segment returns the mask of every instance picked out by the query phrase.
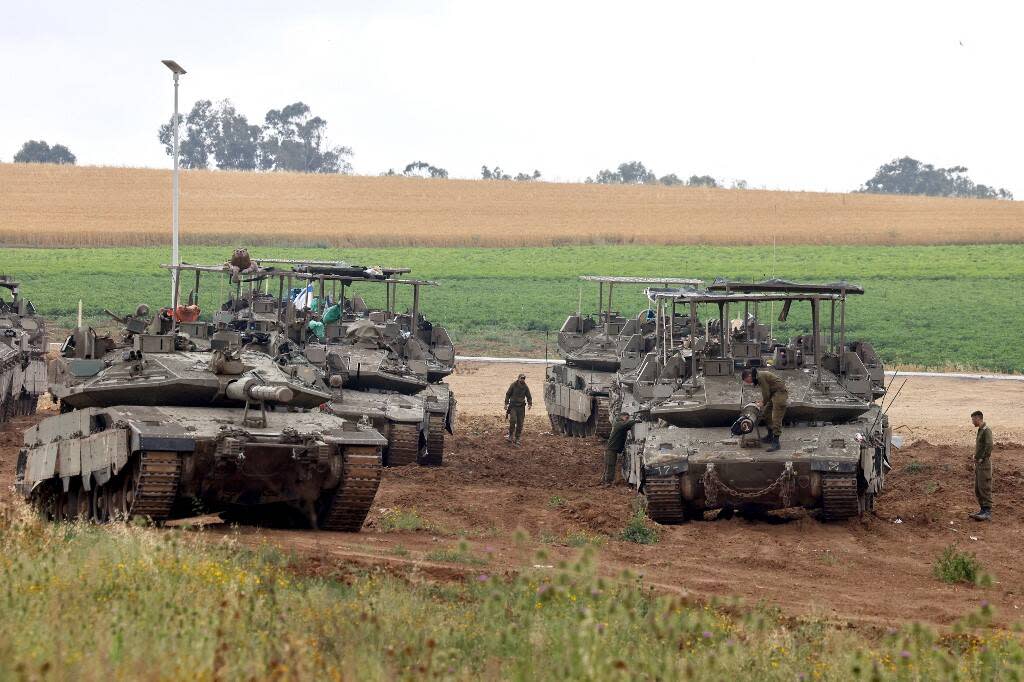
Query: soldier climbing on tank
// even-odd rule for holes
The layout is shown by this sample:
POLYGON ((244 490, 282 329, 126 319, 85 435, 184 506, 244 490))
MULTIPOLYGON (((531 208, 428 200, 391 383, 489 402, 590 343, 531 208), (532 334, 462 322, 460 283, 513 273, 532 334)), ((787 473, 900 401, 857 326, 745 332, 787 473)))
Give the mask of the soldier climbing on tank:
POLYGON ((986 423, 982 411, 976 411, 971 414, 972 423, 977 429, 974 459, 975 463, 975 494, 981 510, 969 516, 977 521, 991 521, 991 505, 992 471, 991 456, 993 445, 993 437, 991 429, 986 423))
POLYGON ((783 421, 788 403, 788 392, 785 382, 774 373, 766 371, 760 372, 755 368, 747 368, 742 371, 742 381, 748 385, 755 385, 760 387, 762 398, 758 403, 769 429, 769 433, 761 441, 768 444, 767 452, 773 452, 780 449, 780 439, 783 421))
POLYGON ((619 456, 623 451, 629 429, 640 421, 637 417, 630 420, 629 413, 621 412, 612 426, 606 447, 605 456, 605 471, 602 484, 609 486, 615 482, 615 471, 619 456))
POLYGON ((526 382, 526 374, 519 374, 518 378, 509 387, 506 393, 504 402, 506 410, 506 415, 509 420, 509 430, 506 439, 517 446, 521 444, 521 438, 526 409, 532 409, 532 396, 526 382))

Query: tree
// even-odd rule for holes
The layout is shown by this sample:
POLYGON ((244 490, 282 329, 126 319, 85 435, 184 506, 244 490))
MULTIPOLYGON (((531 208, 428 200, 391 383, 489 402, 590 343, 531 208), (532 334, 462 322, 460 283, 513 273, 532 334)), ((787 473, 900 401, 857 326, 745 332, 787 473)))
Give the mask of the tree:
POLYGON ((436 167, 424 161, 414 161, 406 166, 402 175, 414 177, 448 178, 448 171, 442 168, 436 167))
MULTIPOLYGON (((187 116, 178 115, 177 123, 179 139, 179 164, 186 169, 206 169, 214 150, 216 131, 216 117, 213 103, 209 100, 198 100, 187 116)), ((173 135, 175 122, 172 116, 172 121, 159 127, 158 137, 168 155, 173 155, 173 135)))
POLYGON ((658 182, 663 185, 670 186, 676 186, 683 185, 685 182, 674 173, 672 173, 661 177, 658 182))
POLYGON ((714 177, 707 175, 698 176, 696 175, 691 175, 687 183, 688 187, 698 187, 717 188, 719 185, 714 177))
POLYGON ((76 161, 75 155, 64 145, 56 144, 51 147, 44 141, 29 140, 25 142, 19 151, 13 158, 14 163, 46 163, 74 165, 76 161))
POLYGON ((616 171, 602 170, 597 173, 596 178, 587 178, 586 182, 602 184, 650 184, 658 181, 654 172, 647 169, 642 162, 635 161, 620 164, 616 171))
POLYGON ((520 173, 515 176, 514 180, 520 182, 528 182, 540 180, 541 176, 541 172, 539 170, 535 169, 532 174, 520 173))
POLYGON ((503 172, 500 167, 495 166, 493 170, 489 169, 485 164, 481 170, 481 178, 487 180, 512 180, 511 176, 503 172))
POLYGON ((318 116, 312 116, 309 107, 300 101, 279 109, 267 111, 259 142, 260 167, 265 170, 278 170, 320 173, 349 173, 353 169, 347 159, 353 154, 351 148, 342 146, 328 147, 326 139, 326 121, 318 116))
POLYGON ((259 126, 249 124, 245 116, 237 112, 229 100, 226 99, 219 103, 216 115, 217 136, 214 142, 214 158, 219 169, 242 170, 255 170, 259 162, 259 145, 261 130, 259 126))
POLYGON ((961 166, 955 166, 948 168, 937 168, 930 164, 926 164, 910 157, 902 157, 880 166, 875 175, 856 191, 864 193, 917 195, 969 198, 1001 199, 1012 200, 1013 196, 1008 190, 975 183, 966 175, 968 168, 961 166))

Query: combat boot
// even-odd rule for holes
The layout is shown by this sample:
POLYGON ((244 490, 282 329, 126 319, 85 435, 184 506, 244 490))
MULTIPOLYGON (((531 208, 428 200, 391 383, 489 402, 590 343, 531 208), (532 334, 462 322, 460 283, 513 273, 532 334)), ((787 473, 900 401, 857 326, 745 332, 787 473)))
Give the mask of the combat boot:
POLYGON ((990 521, 992 517, 990 509, 983 508, 978 512, 971 515, 971 518, 977 521, 990 521))
POLYGON ((768 432, 765 436, 761 437, 760 442, 764 444, 770 444, 772 441, 773 436, 771 431, 768 431, 768 432))
POLYGON ((779 439, 779 436, 775 436, 773 435, 770 441, 769 446, 766 450, 766 452, 774 452, 780 450, 781 447, 779 439))

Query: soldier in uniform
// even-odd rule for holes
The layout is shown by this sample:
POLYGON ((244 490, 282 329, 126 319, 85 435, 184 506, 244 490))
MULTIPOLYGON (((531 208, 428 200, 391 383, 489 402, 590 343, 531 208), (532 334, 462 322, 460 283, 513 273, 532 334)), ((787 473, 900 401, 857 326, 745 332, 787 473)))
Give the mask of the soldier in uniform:
POLYGON ((990 427, 985 423, 982 411, 976 411, 971 414, 972 423, 977 429, 974 459, 975 463, 975 494, 980 507, 980 511, 970 515, 975 521, 991 521, 991 504, 992 472, 991 455, 993 447, 993 436, 990 427))
POLYGON ((758 402, 769 428, 769 433, 762 440, 769 445, 766 452, 773 452, 780 449, 780 439, 783 421, 788 403, 788 392, 785 382, 772 372, 766 371, 759 372, 756 368, 747 368, 742 371, 742 381, 748 385, 755 385, 760 387, 762 400, 758 402))
POLYGON ((521 437, 526 409, 532 409, 532 396, 526 382, 526 374, 519 374, 518 378, 509 387, 506 393, 504 402, 509 423, 509 431, 506 440, 513 443, 517 446, 521 444, 521 437))
POLYGON ((612 485, 615 480, 615 470, 618 459, 624 448, 626 437, 630 428, 640 421, 636 418, 630 419, 628 413, 622 412, 613 424, 607 443, 605 455, 605 472, 602 483, 607 486, 612 485))

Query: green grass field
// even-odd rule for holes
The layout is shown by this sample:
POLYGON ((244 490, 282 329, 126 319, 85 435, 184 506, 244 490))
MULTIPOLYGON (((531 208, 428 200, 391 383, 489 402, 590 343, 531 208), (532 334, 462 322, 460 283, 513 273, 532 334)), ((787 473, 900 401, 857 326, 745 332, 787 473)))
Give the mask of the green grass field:
MULTIPOLYGON (((849 337, 872 341, 888 364, 1019 372, 1024 368, 1024 345, 1018 341, 1024 320, 1024 245, 918 247, 779 247, 773 259, 771 248, 735 247, 594 246, 509 249, 461 248, 352 249, 343 253, 324 249, 254 249, 253 255, 344 259, 370 265, 405 265, 414 268, 413 276, 437 280, 441 286, 427 292, 423 306, 426 315, 447 327, 463 349, 543 353, 544 330, 556 331, 568 312, 575 309, 580 291, 579 274, 634 275, 759 279, 770 275, 804 281, 848 280, 863 285, 868 293, 848 306, 849 337)), ((3 249, 0 253, 0 271, 17 275, 40 310, 65 326, 72 323, 80 297, 90 320, 100 319, 104 306, 121 313, 144 301, 155 307, 169 300, 169 275, 156 267, 169 259, 169 249, 127 248, 123 249, 3 249)), ((182 259, 191 262, 216 264, 228 258, 231 248, 186 247, 182 259)), ((631 315, 645 305, 638 288, 624 287, 616 293, 616 308, 631 315)), ((201 302, 207 310, 227 295, 226 285, 216 284, 201 291, 201 302)), ((584 311, 596 307, 596 287, 585 283, 582 289, 584 311)), ((784 331, 799 331, 807 316, 795 314, 784 331)))
POLYGON ((159 531, 133 526, 95 527, 41 522, 22 505, 0 507, 0 629, 0 679, 38 680, 200 679, 205 680, 299 679, 338 680, 452 679, 557 680, 665 679, 676 680, 1019 679, 1024 672, 1024 651, 1017 633, 987 629, 992 613, 986 605, 941 636, 915 624, 881 635, 835 627, 824 621, 785 618, 768 608, 692 604, 652 592, 637 577, 601 578, 589 550, 574 564, 536 571, 529 561, 517 575, 489 571, 486 561, 467 569, 466 578, 442 583, 342 567, 332 574, 272 548, 240 550, 229 540, 188 531, 159 531))

